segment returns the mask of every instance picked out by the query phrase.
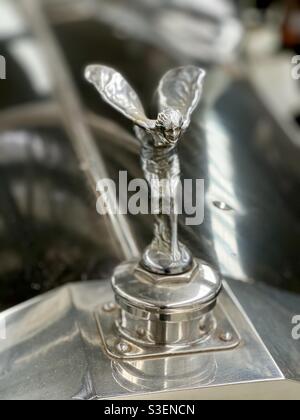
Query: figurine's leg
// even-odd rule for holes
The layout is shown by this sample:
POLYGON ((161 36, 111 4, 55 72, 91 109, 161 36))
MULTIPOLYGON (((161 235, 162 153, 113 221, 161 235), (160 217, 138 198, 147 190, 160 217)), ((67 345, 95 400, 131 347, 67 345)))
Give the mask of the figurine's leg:
POLYGON ((169 154, 165 151, 163 155, 159 154, 156 158, 150 161, 142 160, 145 176, 151 188, 151 207, 156 219, 155 224, 154 239, 143 255, 142 264, 150 271, 160 274, 180 274, 190 269, 192 265, 193 261, 192 255, 184 245, 179 243, 178 236, 178 226, 179 204, 178 200, 182 198, 178 194, 180 186, 180 167, 177 155, 169 154))
POLYGON ((171 249, 172 257, 174 262, 180 260, 180 254, 181 256, 180 249, 178 239, 178 215, 176 212, 175 203, 172 203, 172 206, 170 215, 171 235, 171 249))

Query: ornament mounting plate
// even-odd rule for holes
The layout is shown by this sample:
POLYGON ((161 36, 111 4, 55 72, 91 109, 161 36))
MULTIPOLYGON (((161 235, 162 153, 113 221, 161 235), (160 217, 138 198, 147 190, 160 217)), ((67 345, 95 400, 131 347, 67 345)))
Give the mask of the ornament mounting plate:
POLYGON ((138 344, 127 339, 119 331, 116 324, 120 315, 120 308, 111 304, 107 304, 97 309, 94 313, 105 353, 111 358, 117 360, 137 360, 151 358, 159 358, 175 356, 181 356, 187 354, 206 353, 233 350, 241 344, 241 338, 230 319, 226 313, 222 304, 222 295, 227 292, 223 291, 213 312, 216 323, 216 328, 207 336, 201 339, 201 335, 199 331, 199 342, 193 344, 189 346, 175 345, 162 346, 138 344))

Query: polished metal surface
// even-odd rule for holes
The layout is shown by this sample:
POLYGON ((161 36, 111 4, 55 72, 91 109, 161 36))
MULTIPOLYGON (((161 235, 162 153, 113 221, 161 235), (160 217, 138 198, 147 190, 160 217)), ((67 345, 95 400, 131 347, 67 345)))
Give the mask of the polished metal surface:
POLYGON ((108 282, 94 282, 67 286, 1 314, 8 328, 7 339, 0 342, 0 399, 90 399, 113 398, 192 398, 200 398, 209 394, 210 398, 227 397, 265 398, 269 396, 272 388, 271 399, 281 398, 286 399, 299 396, 299 373, 295 375, 298 365, 298 350, 299 344, 291 339, 289 318, 294 309, 291 300, 299 307, 299 297, 281 296, 281 301, 275 298, 278 305, 276 310, 286 312, 286 321, 277 324, 277 334, 258 335, 254 327, 260 330, 263 325, 267 326, 274 317, 273 306, 265 306, 266 295, 272 301, 274 294, 272 289, 267 287, 261 291, 252 286, 242 285, 233 281, 224 285, 226 292, 222 298, 223 307, 241 334, 244 344, 233 350, 208 354, 202 354, 160 359, 119 362, 112 361, 106 356, 101 347, 101 340, 94 315, 100 305, 111 301, 113 294, 108 282), (278 335, 282 342, 289 342, 289 348, 283 346, 280 352, 276 351, 274 345, 278 344, 278 335), (255 304, 256 308, 255 314, 248 310, 250 304, 255 304), (248 319, 254 315, 255 319, 253 326, 248 319))
MULTIPOLYGON (((39 0, 22 0, 21 2, 23 13, 27 19, 36 35, 39 38, 47 53, 43 55, 44 63, 47 67, 49 79, 53 87, 54 94, 62 110, 61 121, 72 142, 73 147, 77 155, 79 163, 90 185, 91 190, 95 192, 95 187, 100 180, 108 177, 105 162, 96 147, 94 136, 90 128, 86 123, 82 115, 83 109, 79 95, 68 70, 63 53, 57 44, 44 13, 43 6, 39 0)), ((136 257, 140 254, 126 219, 123 215, 114 213, 111 208, 112 199, 108 196, 106 204, 113 231, 117 240, 121 247, 124 254, 127 258, 136 257)))
POLYGON ((170 0, 162 2, 157 0, 152 1, 146 0, 90 0, 84 0, 84 8, 81 0, 45 0, 50 20, 55 23, 64 23, 88 20, 106 25, 114 29, 114 31, 130 39, 140 39, 145 44, 161 50, 164 55, 171 55, 175 60, 180 62, 185 61, 189 62, 197 60, 208 63, 220 63, 229 61, 236 53, 243 33, 242 26, 239 20, 236 8, 230 0, 215 0, 211 2, 192 0, 170 0))
MULTIPOLYGON (((214 310, 202 315, 196 314, 177 313, 173 318, 173 322, 164 322, 146 317, 148 311, 144 310, 144 319, 136 309, 136 312, 124 311, 116 305, 114 309, 107 310, 105 305, 97 310, 95 314, 104 350, 111 359, 125 361, 135 360, 140 361, 146 359, 160 358, 161 359, 170 358, 175 356, 212 353, 231 350, 239 346, 242 341, 236 330, 222 306, 224 299, 221 293, 218 304, 214 310)), ((173 317, 165 315, 165 320, 173 317)))
MULTIPOLYGON (((140 262, 137 260, 124 263, 115 270, 112 281, 112 286, 115 294, 115 298, 121 309, 117 325, 120 333, 136 343, 138 330, 139 342, 145 345, 167 346, 171 345, 186 346, 188 352, 196 351, 194 344, 197 343, 197 349, 201 349, 203 338, 207 339, 215 333, 216 328, 222 328, 217 323, 225 317, 220 316, 216 319, 210 314, 216 305, 216 301, 221 289, 221 279, 208 265, 201 261, 194 261, 194 268, 183 275, 173 276, 159 276, 159 281, 151 279, 152 273, 140 268, 140 262)), ((175 353, 174 349, 169 349, 169 353, 175 353)), ((183 350, 179 348, 177 352, 183 350)))
POLYGON ((119 262, 120 258, 110 235, 105 219, 99 219, 95 213, 91 197, 65 133, 58 127, 41 127, 37 125, 26 132, 20 129, 10 130, 0 134, 0 250, 1 265, 0 270, 0 309, 3 310, 61 285, 68 281, 75 282, 95 276, 100 272, 110 274, 112 268, 119 262))
POLYGON ((166 316, 169 312, 171 318, 172 311, 188 308, 193 312, 203 309, 198 303, 204 305, 216 299, 221 287, 221 279, 205 262, 196 260, 193 269, 185 275, 177 276, 166 276, 158 284, 148 280, 147 273, 142 272, 139 268, 139 260, 126 262, 116 268, 112 282, 113 289, 120 299, 129 302, 131 296, 136 296, 132 303, 135 306, 141 306, 155 313, 155 309, 160 309, 166 316), (128 282, 131 277, 136 277, 135 282, 128 282))

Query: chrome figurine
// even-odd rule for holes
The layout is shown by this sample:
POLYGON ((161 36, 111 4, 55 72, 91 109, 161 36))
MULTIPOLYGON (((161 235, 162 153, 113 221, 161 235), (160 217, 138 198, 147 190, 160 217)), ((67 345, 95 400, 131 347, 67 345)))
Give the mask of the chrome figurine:
POLYGON ((92 65, 87 68, 85 76, 87 80, 94 85, 105 101, 132 121, 135 125, 135 132, 142 146, 141 160, 145 177, 151 188, 151 196, 152 210, 156 217, 154 238, 151 244, 144 253, 141 264, 146 270, 159 275, 177 275, 189 271, 193 265, 193 259, 190 252, 178 239, 178 196, 180 181, 180 164, 176 146, 178 142, 190 124, 192 114, 200 101, 205 71, 195 66, 186 66, 169 71, 162 79, 158 87, 159 107, 159 113, 156 121, 147 118, 142 104, 137 94, 120 73, 108 67, 100 65, 92 65))

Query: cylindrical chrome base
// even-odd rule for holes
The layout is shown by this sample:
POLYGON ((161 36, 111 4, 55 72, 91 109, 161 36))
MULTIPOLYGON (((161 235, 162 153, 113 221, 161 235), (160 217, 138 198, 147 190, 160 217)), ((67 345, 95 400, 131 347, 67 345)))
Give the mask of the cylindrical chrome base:
POLYGON ((190 271, 182 275, 174 276, 156 276, 144 270, 137 261, 124 263, 116 269, 112 283, 116 299, 121 308, 121 316, 117 323, 118 331, 127 339, 145 346, 158 345, 176 345, 187 346, 202 340, 214 330, 215 324, 212 311, 215 306, 218 295, 221 289, 221 280, 214 270, 204 263, 195 259, 193 267, 190 271))
POLYGON ((148 360, 123 361, 113 361, 112 366, 114 379, 123 387, 131 392, 138 392, 142 390, 147 391, 154 391, 158 386, 166 390, 172 388, 179 389, 186 386, 187 383, 190 387, 200 385, 204 386, 209 385, 215 376, 217 368, 216 361, 213 353, 205 354, 191 354, 187 357, 181 357, 171 358, 173 357, 162 358, 148 360))

